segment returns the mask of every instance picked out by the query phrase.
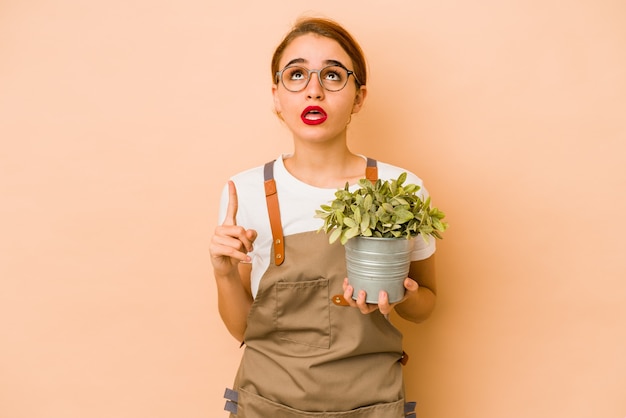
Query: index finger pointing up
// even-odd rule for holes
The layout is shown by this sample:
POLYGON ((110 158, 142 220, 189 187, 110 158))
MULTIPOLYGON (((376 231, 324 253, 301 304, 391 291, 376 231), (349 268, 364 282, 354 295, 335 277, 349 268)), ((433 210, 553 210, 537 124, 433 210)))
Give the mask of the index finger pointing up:
POLYGON ((235 185, 233 181, 228 181, 229 194, 229 198, 226 215, 224 220, 223 225, 236 225, 236 218, 238 207, 238 198, 236 189, 235 185))

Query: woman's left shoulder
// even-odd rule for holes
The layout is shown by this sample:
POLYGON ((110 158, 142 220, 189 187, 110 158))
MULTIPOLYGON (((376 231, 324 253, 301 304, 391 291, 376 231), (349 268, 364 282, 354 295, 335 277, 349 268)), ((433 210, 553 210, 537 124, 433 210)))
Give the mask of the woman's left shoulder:
POLYGON ((407 178, 406 183, 410 183, 415 184, 422 186, 423 182, 421 178, 415 173, 408 169, 384 162, 378 161, 379 178, 383 180, 388 180, 398 178, 400 174, 407 172, 407 178))

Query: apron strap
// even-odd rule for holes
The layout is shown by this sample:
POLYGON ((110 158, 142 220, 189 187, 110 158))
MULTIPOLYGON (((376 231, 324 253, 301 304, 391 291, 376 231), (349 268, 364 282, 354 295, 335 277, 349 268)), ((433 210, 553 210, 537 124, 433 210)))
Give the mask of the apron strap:
POLYGON ((238 411, 238 392, 228 388, 225 389, 224 397, 226 401, 224 408, 224 410, 236 415, 238 411))
MULTIPOLYGON (((278 266, 283 263, 285 254, 284 245, 284 239, 281 221, 279 204, 278 200, 276 184, 274 177, 273 170, 275 159, 265 164, 264 169, 264 185, 268 212, 273 239, 274 255, 274 263, 278 266)), ((378 179, 377 161, 375 159, 367 158, 366 171, 366 178, 373 183, 378 179)))
POLYGON ((273 161, 266 163, 264 167, 264 183, 267 207, 273 239, 274 255, 274 261, 277 266, 281 265, 284 260, 284 240, 279 207, 276 184, 273 174, 273 170, 274 160, 273 161))
POLYGON ((378 179, 377 161, 373 159, 369 158, 367 158, 366 174, 366 178, 372 182, 373 183, 375 183, 378 179))
POLYGON ((416 418, 416 402, 406 402, 405 405, 404 409, 404 413, 406 418, 416 418))

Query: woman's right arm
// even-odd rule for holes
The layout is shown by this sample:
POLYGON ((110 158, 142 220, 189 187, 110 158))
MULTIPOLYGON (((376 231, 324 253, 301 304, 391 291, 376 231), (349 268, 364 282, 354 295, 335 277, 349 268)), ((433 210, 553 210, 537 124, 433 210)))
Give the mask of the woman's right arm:
POLYGON ((250 280, 251 264, 247 264, 241 263, 236 273, 231 276, 221 276, 215 274, 218 296, 218 309, 221 317, 228 330, 239 342, 243 342, 245 332, 247 325, 247 319, 249 311, 253 301, 250 288, 250 280))
POLYGON ((216 227, 210 246, 210 252, 218 294, 218 308, 220 315, 228 330, 238 341, 242 341, 247 325, 247 317, 253 300, 251 292, 250 281, 251 268, 250 259, 247 253, 253 249, 253 243, 257 235, 256 230, 246 229, 236 224, 236 216, 238 207, 237 192, 233 182, 229 180, 229 201, 226 215, 223 223, 216 227))

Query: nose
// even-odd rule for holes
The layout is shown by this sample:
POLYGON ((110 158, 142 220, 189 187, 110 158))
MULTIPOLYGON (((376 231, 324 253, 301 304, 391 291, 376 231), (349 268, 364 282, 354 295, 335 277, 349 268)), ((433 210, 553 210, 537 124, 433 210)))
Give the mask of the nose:
POLYGON ((324 89, 321 84, 321 81, 319 72, 311 72, 309 76, 309 81, 306 87, 307 98, 314 98, 321 99, 324 94, 324 89), (318 80, 313 80, 314 75, 318 80))

